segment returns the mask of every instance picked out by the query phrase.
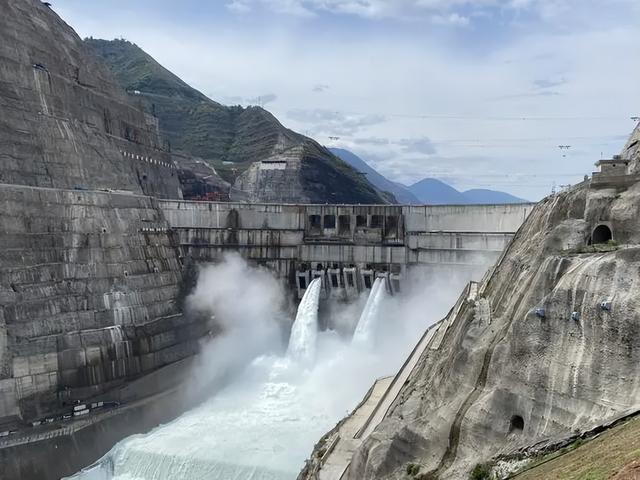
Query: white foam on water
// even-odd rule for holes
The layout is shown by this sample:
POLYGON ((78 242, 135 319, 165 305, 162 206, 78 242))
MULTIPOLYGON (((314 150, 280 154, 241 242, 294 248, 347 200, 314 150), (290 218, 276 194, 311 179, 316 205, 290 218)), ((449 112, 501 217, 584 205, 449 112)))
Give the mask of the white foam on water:
MULTIPOLYGON (((95 465, 71 478, 81 480, 295 480, 318 439, 357 405, 376 378, 393 374, 401 364, 426 319, 424 301, 410 307, 415 314, 413 320, 398 298, 387 296, 383 279, 376 279, 352 339, 344 339, 334 332, 318 332, 317 313, 321 282, 311 283, 298 309, 286 354, 258 356, 236 374, 233 382, 214 396, 170 423, 159 427, 146 434, 129 437, 119 443, 95 465)), ((207 357, 215 368, 225 368, 224 357, 253 342, 251 337, 264 337, 264 329, 250 328, 264 306, 246 312, 247 320, 236 334, 242 342, 232 342, 227 350, 218 345, 212 350, 224 353, 223 358, 207 357)))
MULTIPOLYGON (((309 369, 291 361, 290 357, 264 356, 256 359, 235 383, 198 407, 186 413, 171 423, 157 428, 148 434, 129 437, 121 442, 95 467, 73 478, 84 480, 154 480, 184 479, 231 480, 294 480, 317 440, 346 413, 344 398, 339 394, 329 402, 325 402, 327 394, 336 383, 335 372, 344 371, 342 364, 347 361, 345 349, 349 346, 331 333, 321 335, 319 351, 324 355, 332 351, 331 357, 325 357, 322 365, 309 369)), ((355 406, 371 380, 367 380, 360 389, 349 393, 348 407, 355 406)))

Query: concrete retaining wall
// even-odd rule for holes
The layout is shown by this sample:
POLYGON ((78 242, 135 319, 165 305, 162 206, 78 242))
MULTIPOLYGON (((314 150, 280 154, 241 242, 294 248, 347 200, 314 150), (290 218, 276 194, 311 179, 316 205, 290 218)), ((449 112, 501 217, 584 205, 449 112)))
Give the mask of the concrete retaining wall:
POLYGON ((209 327, 182 316, 178 305, 182 271, 177 249, 166 223, 153 198, 135 195, 12 186, 0 186, 0 241, 3 246, 0 256, 0 433, 4 423, 15 426, 65 409, 72 402, 102 394, 129 380, 191 355, 197 351, 199 338, 208 332, 209 327))

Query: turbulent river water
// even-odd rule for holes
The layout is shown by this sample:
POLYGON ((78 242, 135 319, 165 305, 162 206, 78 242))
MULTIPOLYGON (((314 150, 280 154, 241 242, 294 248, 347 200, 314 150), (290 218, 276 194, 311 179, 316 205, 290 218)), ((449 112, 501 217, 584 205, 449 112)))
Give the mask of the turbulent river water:
POLYGON ((386 295, 383 280, 376 281, 357 324, 353 339, 341 338, 336 332, 318 332, 318 307, 321 285, 318 279, 310 284, 299 306, 287 350, 280 355, 265 355, 255 358, 233 382, 213 397, 170 423, 156 428, 148 434, 132 436, 123 440, 98 462, 72 477, 78 480, 171 480, 177 479, 238 480, 294 480, 317 440, 357 404, 376 377, 394 372, 407 350, 393 348, 392 355, 383 355, 371 348, 376 341, 376 330, 379 324, 380 306, 386 295))

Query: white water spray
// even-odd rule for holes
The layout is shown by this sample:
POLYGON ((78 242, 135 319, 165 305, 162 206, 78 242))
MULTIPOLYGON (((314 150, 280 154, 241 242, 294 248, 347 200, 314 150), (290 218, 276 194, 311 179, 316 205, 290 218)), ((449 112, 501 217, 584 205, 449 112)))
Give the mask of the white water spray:
POLYGON ((292 328, 287 353, 287 357, 292 360, 307 363, 311 362, 315 359, 316 343, 318 332, 318 312, 319 300, 322 283, 320 278, 315 278, 309 285, 298 307, 296 318, 292 328))
POLYGON ((369 348, 374 345, 376 326, 381 304, 386 293, 385 278, 377 278, 374 283, 367 301, 353 335, 352 343, 359 346, 369 348))
POLYGON ((72 478, 82 480, 294 480, 318 439, 352 408, 356 406, 375 378, 394 373, 429 319, 427 315, 440 315, 447 310, 433 312, 425 303, 433 289, 420 291, 419 303, 412 304, 410 298, 386 296, 384 278, 375 281, 353 338, 342 338, 337 332, 318 332, 318 305, 322 281, 310 284, 296 316, 286 356, 273 329, 281 315, 276 306, 283 300, 277 288, 278 282, 259 270, 251 269, 238 257, 231 257, 223 264, 202 273, 192 301, 204 311, 214 313, 224 327, 224 334, 214 340, 201 356, 204 365, 194 372, 195 382, 213 378, 222 372, 234 372, 232 381, 216 394, 170 423, 143 435, 135 435, 120 442, 103 459, 72 478), (393 315, 395 322, 380 322, 381 317, 393 315))

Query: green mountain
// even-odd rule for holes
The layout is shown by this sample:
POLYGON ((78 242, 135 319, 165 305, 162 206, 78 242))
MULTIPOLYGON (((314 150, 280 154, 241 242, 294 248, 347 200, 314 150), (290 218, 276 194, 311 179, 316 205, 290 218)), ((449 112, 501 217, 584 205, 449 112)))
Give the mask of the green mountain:
POLYGON ((251 201, 271 202, 392 203, 393 197, 381 192, 355 170, 316 142, 286 128, 270 113, 259 107, 224 106, 210 99, 181 80, 133 43, 123 40, 108 41, 89 38, 84 41, 111 69, 121 85, 130 95, 139 99, 148 113, 157 116, 161 135, 167 139, 173 152, 201 158, 226 181, 241 187, 251 201), (281 172, 253 165, 264 160, 286 164, 287 170, 281 172), (279 182, 289 188, 278 188, 279 182), (272 183, 276 188, 263 188, 272 183))

